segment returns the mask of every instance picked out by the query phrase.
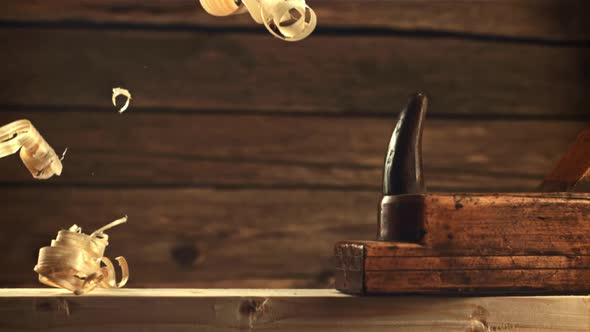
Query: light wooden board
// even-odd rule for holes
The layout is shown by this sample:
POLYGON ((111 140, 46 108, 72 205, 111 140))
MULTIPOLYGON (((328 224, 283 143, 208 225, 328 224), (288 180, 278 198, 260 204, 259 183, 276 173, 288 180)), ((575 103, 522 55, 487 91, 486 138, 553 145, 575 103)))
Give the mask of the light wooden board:
POLYGON ((590 78, 581 71, 588 62, 587 47, 559 47, 520 43, 510 43, 433 37, 415 38, 402 36, 362 35, 338 36, 320 35, 300 43, 283 43, 263 35, 185 30, 113 29, 3 28, 0 33, 4 51, 0 53, 0 62, 10 65, 0 67, 0 76, 5 83, 0 92, 0 105, 26 105, 56 109, 78 110, 86 106, 107 110, 112 110, 110 95, 113 87, 121 86, 130 90, 134 98, 127 113, 139 108, 185 111, 223 111, 352 113, 365 114, 391 113, 401 110, 411 92, 423 91, 432 96, 431 114, 485 116, 494 118, 507 117, 587 118, 590 102, 586 96, 590 78))
MULTIPOLYGON (((33 183, 37 185, 109 185, 113 186, 254 187, 359 190, 380 191, 383 161, 387 143, 395 122, 395 116, 370 118, 317 116, 233 115, 160 113, 154 114, 133 111, 119 116, 115 110, 109 112, 0 112, 0 123, 6 123, 22 118, 28 118, 59 153, 68 147, 62 175, 42 183, 34 179, 16 156, 0 160, 0 183, 33 183)), ((526 191, 535 189, 582 129, 590 127, 590 123, 569 121, 525 121, 441 120, 427 119, 423 142, 426 183, 431 191, 526 191)))
MULTIPOLYGON (((371 28, 410 31, 420 30, 524 38, 536 38, 542 40, 588 40, 590 32, 585 15, 589 6, 585 0, 503 0, 479 1, 400 0, 309 0, 308 4, 316 11, 319 19, 318 33, 331 28, 371 28)), ((147 0, 139 2, 131 0, 54 0, 50 2, 30 0, 9 0, 4 2, 0 16, 0 20, 23 22, 69 22, 107 24, 141 24, 167 26, 186 25, 205 27, 230 27, 256 29, 261 33, 266 33, 261 26, 256 26, 248 15, 241 15, 221 18, 207 15, 196 1, 178 0, 159 1, 147 0)))
POLYGON ((238 329, 284 331, 478 331, 589 331, 589 298, 585 296, 537 297, 477 297, 473 298, 447 297, 353 297, 340 294, 332 290, 249 290, 231 289, 225 290, 179 289, 129 289, 101 291, 85 296, 68 295, 60 290, 0 289, 0 331, 13 331, 49 330, 57 332, 68 331, 138 331, 142 330, 174 332, 202 330, 213 331, 234 331, 238 329))

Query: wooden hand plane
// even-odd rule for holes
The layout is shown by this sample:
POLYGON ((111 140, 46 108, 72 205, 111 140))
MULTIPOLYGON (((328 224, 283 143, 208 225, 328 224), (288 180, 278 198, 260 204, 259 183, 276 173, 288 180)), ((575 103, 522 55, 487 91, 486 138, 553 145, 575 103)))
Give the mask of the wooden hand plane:
POLYGON ((426 193, 423 176, 421 149, 422 128, 427 107, 427 97, 419 93, 411 98, 407 106, 400 114, 389 145, 385 160, 383 186, 383 198, 379 206, 377 241, 342 241, 335 245, 336 271, 336 289, 351 294, 492 294, 496 295, 527 294, 573 294, 590 293, 590 193, 573 192, 572 189, 588 188, 590 173, 590 130, 584 132, 547 177, 537 193, 426 193))

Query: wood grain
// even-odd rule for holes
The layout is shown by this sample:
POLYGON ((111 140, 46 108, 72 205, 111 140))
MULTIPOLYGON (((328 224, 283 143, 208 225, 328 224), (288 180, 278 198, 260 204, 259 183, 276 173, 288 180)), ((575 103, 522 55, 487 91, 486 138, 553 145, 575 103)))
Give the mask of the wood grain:
POLYGON ((344 291, 350 294, 361 294, 365 293, 365 272, 366 260, 365 245, 362 243, 357 243, 339 242, 334 246, 335 260, 335 274, 334 287, 339 290, 344 291))
MULTIPOLYGON (((524 38, 537 38, 543 40, 589 40, 590 29, 584 14, 588 8, 587 2, 583 0, 560 1, 556 0, 462 1, 451 1, 421 0, 417 1, 399 0, 330 0, 311 0, 307 2, 315 9, 320 23, 317 33, 330 28, 371 28, 410 31, 420 30, 524 38)), ((195 1, 171 0, 165 2, 150 0, 139 2, 128 0, 110 0, 106 1, 92 0, 56 0, 49 2, 30 0, 11 0, 5 2, 0 16, 1 20, 27 22, 86 22, 102 24, 144 24, 165 26, 174 25, 190 25, 210 27, 231 27, 252 29, 256 26, 248 15, 241 15, 221 18, 208 15, 195 1)), ((264 33, 263 27, 258 26, 260 32, 264 33)))
MULTIPOLYGON (((377 118, 300 116, 192 114, 130 112, 121 116, 114 110, 110 112, 0 112, 0 122, 5 123, 22 118, 30 119, 46 139, 59 153, 68 146, 63 175, 42 183, 33 179, 16 157, 0 160, 0 183, 48 185, 176 186, 251 187, 316 188, 380 191, 383 161, 389 136, 395 124, 394 116, 377 118)), ((578 132, 590 124, 582 122, 455 120, 427 119, 423 145, 426 181, 429 190, 466 191, 524 191, 536 189, 542 178, 567 148, 578 132)))
MULTIPOLYGON (((390 196, 387 205, 383 204, 383 209, 389 209, 389 215, 380 222, 392 229, 400 228, 404 224, 415 224, 419 237, 412 238, 391 236, 387 239, 398 238, 402 241, 420 243, 429 252, 437 256, 446 254, 478 256, 483 255, 526 255, 531 253, 541 255, 548 253, 566 255, 590 255, 590 238, 586 238, 590 233, 590 193, 534 193, 490 194, 468 193, 445 194, 431 193, 422 195, 412 195, 390 196), (406 218, 407 210, 416 206, 412 201, 419 201, 421 210, 413 221, 406 218)), ((399 252, 395 255, 405 256, 399 252)))
POLYGON ((550 294, 587 294, 590 290, 587 282, 590 278, 590 270, 586 267, 581 269, 502 269, 492 271, 483 269, 435 271, 424 270, 416 271, 366 271, 365 278, 365 293, 370 294, 442 294, 465 295, 500 295, 533 294, 537 295, 550 294))
POLYGON ((412 271, 419 271, 426 267, 431 271, 468 270, 474 270, 481 269, 482 266, 486 266, 488 270, 495 270, 508 269, 515 270, 538 269, 572 269, 578 267, 590 267, 590 256, 479 256, 474 256, 470 257, 464 256, 426 257, 366 256, 365 267, 368 271, 385 271, 394 268, 399 270, 412 271))
POLYGON ((391 331, 480 331, 491 330, 514 331, 587 331, 589 327, 588 312, 588 296, 546 297, 472 297, 468 298, 446 297, 353 297, 340 294, 332 290, 257 290, 149 289, 125 289, 99 292, 85 296, 68 295, 59 290, 14 289, 0 291, 0 331, 21 331, 44 330, 50 327, 57 332, 82 330, 91 332, 108 330, 113 332, 148 329, 152 331, 181 332, 202 329, 209 331, 232 331, 238 329, 285 331, 326 331, 359 330, 372 332, 391 331))
POLYGON ((336 262, 335 284, 337 289, 354 294, 422 294, 481 295, 554 294, 587 294, 590 290, 588 283, 590 279, 589 255, 569 255, 558 251, 524 255, 516 253, 505 255, 499 250, 497 256, 479 256, 468 250, 454 256, 446 256, 442 251, 419 245, 382 241, 342 241, 335 246, 336 262), (358 256, 346 248, 354 247, 363 252, 364 256, 358 256))
POLYGON ((2 28, 0 32, 5 51, 0 54, 0 61, 11 65, 0 67, 3 87, 0 91, 0 104, 7 105, 54 106, 75 109, 87 106, 111 109, 110 96, 112 87, 121 86, 130 90, 134 98, 128 112, 138 109, 233 111, 350 113, 371 114, 397 112, 404 105, 409 94, 416 91, 423 91, 432 96, 431 115, 463 115, 496 117, 571 118, 587 118, 590 103, 586 97, 590 76, 584 74, 590 62, 586 48, 563 47, 431 37, 417 38, 378 35, 316 36, 300 43, 281 44, 265 35, 247 35, 229 32, 149 30, 31 28, 2 28))

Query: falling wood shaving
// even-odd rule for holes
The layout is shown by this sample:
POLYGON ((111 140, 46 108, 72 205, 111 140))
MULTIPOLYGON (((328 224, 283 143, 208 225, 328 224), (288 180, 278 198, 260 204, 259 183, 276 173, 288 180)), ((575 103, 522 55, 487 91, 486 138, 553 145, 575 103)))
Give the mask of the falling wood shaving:
POLYGON ((298 41, 304 39, 312 33, 317 24, 317 18, 315 12, 306 4, 305 0, 243 0, 239 1, 233 0, 200 0, 202 7, 210 14, 216 16, 225 16, 243 13, 248 11, 255 22, 259 24, 263 24, 271 34, 280 39, 287 41, 298 41))
POLYGON ((51 147, 28 120, 19 120, 0 127, 0 158, 13 154, 20 150, 20 157, 27 168, 34 178, 39 179, 47 179, 54 175, 60 175, 63 167, 60 159, 51 147))
POLYGON ((126 98, 126 102, 122 108, 117 112, 122 113, 128 108, 131 99, 132 99, 131 95, 129 91, 125 89, 117 87, 118 88, 113 88, 112 102, 114 106, 117 106, 116 102, 116 98, 121 95, 125 96, 126 98))
MULTIPOLYGON (((311 34, 317 25, 317 18, 315 13, 311 8, 307 6, 304 0, 265 0, 260 2, 262 5, 260 10, 262 22, 269 32, 279 39, 292 42, 302 40, 311 34)), ((252 0, 246 0, 244 5, 248 6, 248 2, 252 2, 252 0)))
POLYGON ((103 232, 111 228, 127 222, 127 215, 100 228, 89 235, 82 233, 82 229, 75 224, 68 229, 59 231, 56 239, 51 241, 51 246, 40 248, 38 262, 34 269, 39 275, 39 281, 46 285, 69 290, 78 295, 88 293, 97 287, 102 288, 121 288, 126 284, 129 278, 129 270, 127 262, 123 256, 115 258, 121 269, 121 281, 117 284, 115 269, 110 259, 104 256, 104 252, 108 243, 108 235, 103 232))

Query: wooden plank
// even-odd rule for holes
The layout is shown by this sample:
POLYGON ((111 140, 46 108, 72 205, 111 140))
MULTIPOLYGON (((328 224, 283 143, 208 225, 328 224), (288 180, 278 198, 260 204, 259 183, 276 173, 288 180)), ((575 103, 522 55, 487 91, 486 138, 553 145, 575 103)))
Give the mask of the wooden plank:
POLYGON ((164 286, 185 287, 328 287, 333 283, 332 246, 339 240, 354 238, 373 239, 378 194, 334 191, 277 190, 133 189, 55 188, 44 186, 36 188, 5 187, 1 192, 0 211, 11 219, 0 234, 0 264, 7 267, 0 276, 0 287, 27 286, 39 286, 33 267, 36 263, 39 247, 48 246, 59 230, 75 224, 90 232, 123 215, 129 215, 129 222, 110 231, 109 244, 106 251, 108 257, 125 256, 129 262, 131 274, 130 287, 164 286))
MULTIPOLYGON (((588 40, 590 32, 585 15, 589 6, 585 0, 560 1, 556 0, 463 1, 411 0, 333 0, 327 1, 311 0, 307 2, 315 9, 319 19, 319 33, 326 28, 371 28, 414 31, 419 30, 515 37, 563 40, 588 40)), ((32 0, 11 0, 5 2, 0 16, 1 20, 32 22, 87 22, 103 24, 116 23, 124 24, 189 25, 212 27, 242 27, 253 28, 254 24, 248 14, 222 18, 209 16, 195 1, 171 0, 165 2, 150 0, 139 2, 128 0, 109 0, 105 1, 93 0, 55 0, 50 3, 32 0)))
MULTIPOLYGON (((317 188, 349 189, 380 191, 384 154, 395 120, 390 118, 272 116, 264 115, 151 114, 130 112, 121 116, 114 111, 105 113, 93 112, 0 112, 0 123, 6 123, 22 118, 29 118, 58 153, 68 146, 63 175, 42 183, 33 179, 16 156, 0 160, 0 183, 49 185, 178 186, 317 188)), ((590 125, 584 122, 532 121, 445 120, 429 119, 426 123, 423 146, 426 182, 429 190, 464 191, 522 191, 535 190, 548 170, 552 167, 580 131, 590 125)))
POLYGON ((0 67, 0 73, 5 87, 0 92, 0 105, 18 105, 67 107, 74 109, 88 106, 111 110, 110 95, 112 87, 122 86, 130 90, 134 98, 127 113, 140 108, 176 110, 220 110, 268 112, 314 112, 391 113, 400 110, 410 93, 421 89, 432 97, 431 115, 486 115, 493 118, 514 117, 587 118, 590 102, 586 96, 590 79, 589 75, 581 75, 587 48, 563 47, 459 39, 455 38, 353 35, 348 37, 317 36, 301 43, 280 43, 269 36, 225 32, 92 29, 33 28, 2 28, 0 34, 5 51, 0 53, 0 61, 12 64, 0 67))
POLYGON ((232 331, 236 329, 262 329, 276 331, 328 331, 357 330, 374 332, 383 331, 521 331, 585 331, 589 329, 589 298, 585 296, 539 297, 354 297, 342 295, 332 290, 218 290, 186 289, 129 289, 102 291, 86 296, 65 295, 59 290, 7 289, 0 291, 0 330, 5 331, 45 330, 50 327, 52 331, 121 331, 140 330, 181 332, 202 329, 209 331, 232 331))

